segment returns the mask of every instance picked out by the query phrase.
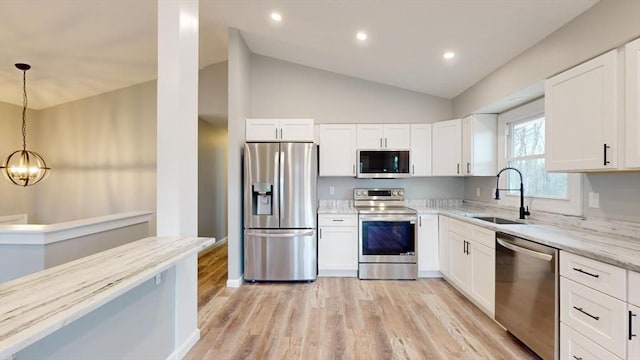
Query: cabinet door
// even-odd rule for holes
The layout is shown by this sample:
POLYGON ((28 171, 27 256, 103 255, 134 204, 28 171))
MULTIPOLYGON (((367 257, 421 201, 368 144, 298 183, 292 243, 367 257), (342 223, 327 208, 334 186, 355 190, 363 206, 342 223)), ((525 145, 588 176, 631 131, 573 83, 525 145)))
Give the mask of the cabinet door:
POLYGON ((472 241, 468 244, 469 249, 470 269, 469 294, 480 304, 492 315, 494 314, 495 304, 495 250, 472 241))
MULTIPOLYGON (((565 324, 561 322, 560 327, 560 360, 572 360, 581 359, 586 360, 590 359, 605 360, 619 360, 621 359, 612 354, 602 347, 586 337, 565 324)), ((629 359, 635 359, 630 357, 629 357, 629 359)))
POLYGON ((461 176, 461 119, 455 119, 434 123, 432 129, 432 146, 433 144, 432 173, 435 176, 461 176))
POLYGON ((617 136, 618 132, 617 93, 617 51, 613 50, 607 53, 555 76, 545 81, 545 125, 546 129, 545 158, 545 167, 547 171, 569 171, 615 169, 617 165, 617 136))
POLYGON ((439 269, 438 233, 438 216, 425 214, 419 215, 418 222, 418 247, 417 251, 418 261, 418 272, 437 272, 439 269))
POLYGON ((410 130, 411 142, 410 146, 411 170, 412 176, 431 176, 431 162, 432 158, 431 154, 432 148, 431 144, 432 134, 432 124, 411 124, 410 130))
POLYGON ((438 231, 439 253, 439 262, 440 272, 446 277, 450 277, 450 244, 449 233, 448 218, 445 216, 438 216, 438 231))
POLYGON ((468 256, 466 253, 466 248, 467 244, 466 240, 456 233, 449 232, 450 256, 450 277, 452 281, 462 289, 467 289, 469 281, 469 261, 468 256))
POLYGON ((410 124, 385 124, 383 127, 384 138, 383 147, 390 149, 410 149, 411 143, 411 138, 410 131, 411 127, 410 124))
POLYGON ((247 119, 245 132, 246 136, 246 141, 275 141, 279 140, 279 120, 275 119, 247 119))
POLYGON ((314 123, 313 119, 281 119, 279 123, 280 128, 279 137, 279 141, 307 141, 312 142, 314 139, 314 123))
POLYGON ((625 167, 636 168, 640 167, 640 39, 628 43, 625 47, 625 83, 626 85, 625 94, 625 167))
POLYGON ((461 154, 461 163, 462 168, 461 172, 467 176, 473 174, 473 140, 474 140, 473 133, 473 114, 462 119, 462 125, 461 154))
POLYGON ((627 336, 628 342, 628 359, 640 359, 640 307, 629 305, 628 316, 629 316, 628 321, 629 327, 627 336))
POLYGON ((358 268, 358 227, 320 227, 318 243, 318 267, 319 275, 324 276, 356 276, 358 268))
POLYGON ((384 133, 383 124, 357 124, 357 149, 378 149, 383 147, 384 143, 384 133))
POLYGON ((320 144, 319 148, 320 154, 320 171, 319 176, 347 176, 352 177, 356 176, 356 126, 352 124, 322 124, 320 127, 320 144))

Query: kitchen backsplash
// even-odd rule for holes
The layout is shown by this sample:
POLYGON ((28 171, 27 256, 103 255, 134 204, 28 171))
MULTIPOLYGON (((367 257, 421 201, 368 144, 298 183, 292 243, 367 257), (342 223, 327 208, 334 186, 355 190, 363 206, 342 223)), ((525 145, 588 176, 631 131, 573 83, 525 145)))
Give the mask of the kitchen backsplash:
POLYGON ((414 178, 404 179, 361 179, 346 177, 318 177, 317 191, 318 199, 335 200, 348 200, 353 199, 353 188, 405 188, 405 199, 461 199, 464 195, 464 178, 446 177, 414 178), (333 193, 331 193, 331 187, 333 187, 333 193))

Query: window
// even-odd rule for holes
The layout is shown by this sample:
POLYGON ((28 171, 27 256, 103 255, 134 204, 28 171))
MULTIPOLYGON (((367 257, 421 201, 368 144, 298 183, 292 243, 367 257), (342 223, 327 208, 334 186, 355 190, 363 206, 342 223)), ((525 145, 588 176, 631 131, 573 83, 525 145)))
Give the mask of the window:
MULTIPOLYGON (((524 187, 528 196, 562 199, 567 199, 567 173, 547 173, 544 168, 545 164, 544 154, 545 146, 545 120, 543 115, 538 115, 530 119, 522 121, 509 123, 507 133, 507 142, 508 146, 506 162, 508 166, 516 168, 522 172, 524 187)), ((508 179, 510 189, 519 189, 520 177, 514 172, 508 172, 508 179)), ((519 191, 513 190, 510 193, 519 195, 519 191)))
MULTIPOLYGON (((522 172, 525 200, 525 205, 529 206, 533 214, 537 210, 574 215, 582 215, 582 176, 578 174, 556 173, 547 173, 544 169, 545 132, 544 99, 540 99, 500 114, 499 115, 499 133, 503 141, 499 141, 499 167, 515 167, 522 172)), ((500 188, 517 189, 505 192, 505 196, 498 204, 519 207, 519 193, 520 179, 516 172, 507 171, 500 178, 500 188)))

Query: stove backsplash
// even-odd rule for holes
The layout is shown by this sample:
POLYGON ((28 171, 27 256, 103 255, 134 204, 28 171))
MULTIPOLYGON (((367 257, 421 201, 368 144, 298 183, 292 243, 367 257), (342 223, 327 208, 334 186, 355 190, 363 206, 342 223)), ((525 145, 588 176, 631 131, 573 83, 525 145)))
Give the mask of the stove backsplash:
POLYGON ((448 177, 415 178, 401 179, 360 179, 344 177, 319 177, 317 185, 317 195, 318 199, 334 200, 353 200, 353 188, 405 188, 405 199, 409 200, 430 199, 460 199, 464 198, 464 178, 448 177), (331 187, 333 187, 333 195, 331 192, 331 187))

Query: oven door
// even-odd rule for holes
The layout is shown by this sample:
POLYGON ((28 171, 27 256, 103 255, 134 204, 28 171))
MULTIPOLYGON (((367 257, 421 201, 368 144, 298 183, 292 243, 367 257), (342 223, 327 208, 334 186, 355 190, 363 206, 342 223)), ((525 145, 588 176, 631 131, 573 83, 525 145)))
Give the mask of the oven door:
POLYGON ((416 226, 417 216, 413 214, 397 215, 373 214, 359 215, 359 262, 364 263, 416 263, 417 256, 416 251, 416 226))

